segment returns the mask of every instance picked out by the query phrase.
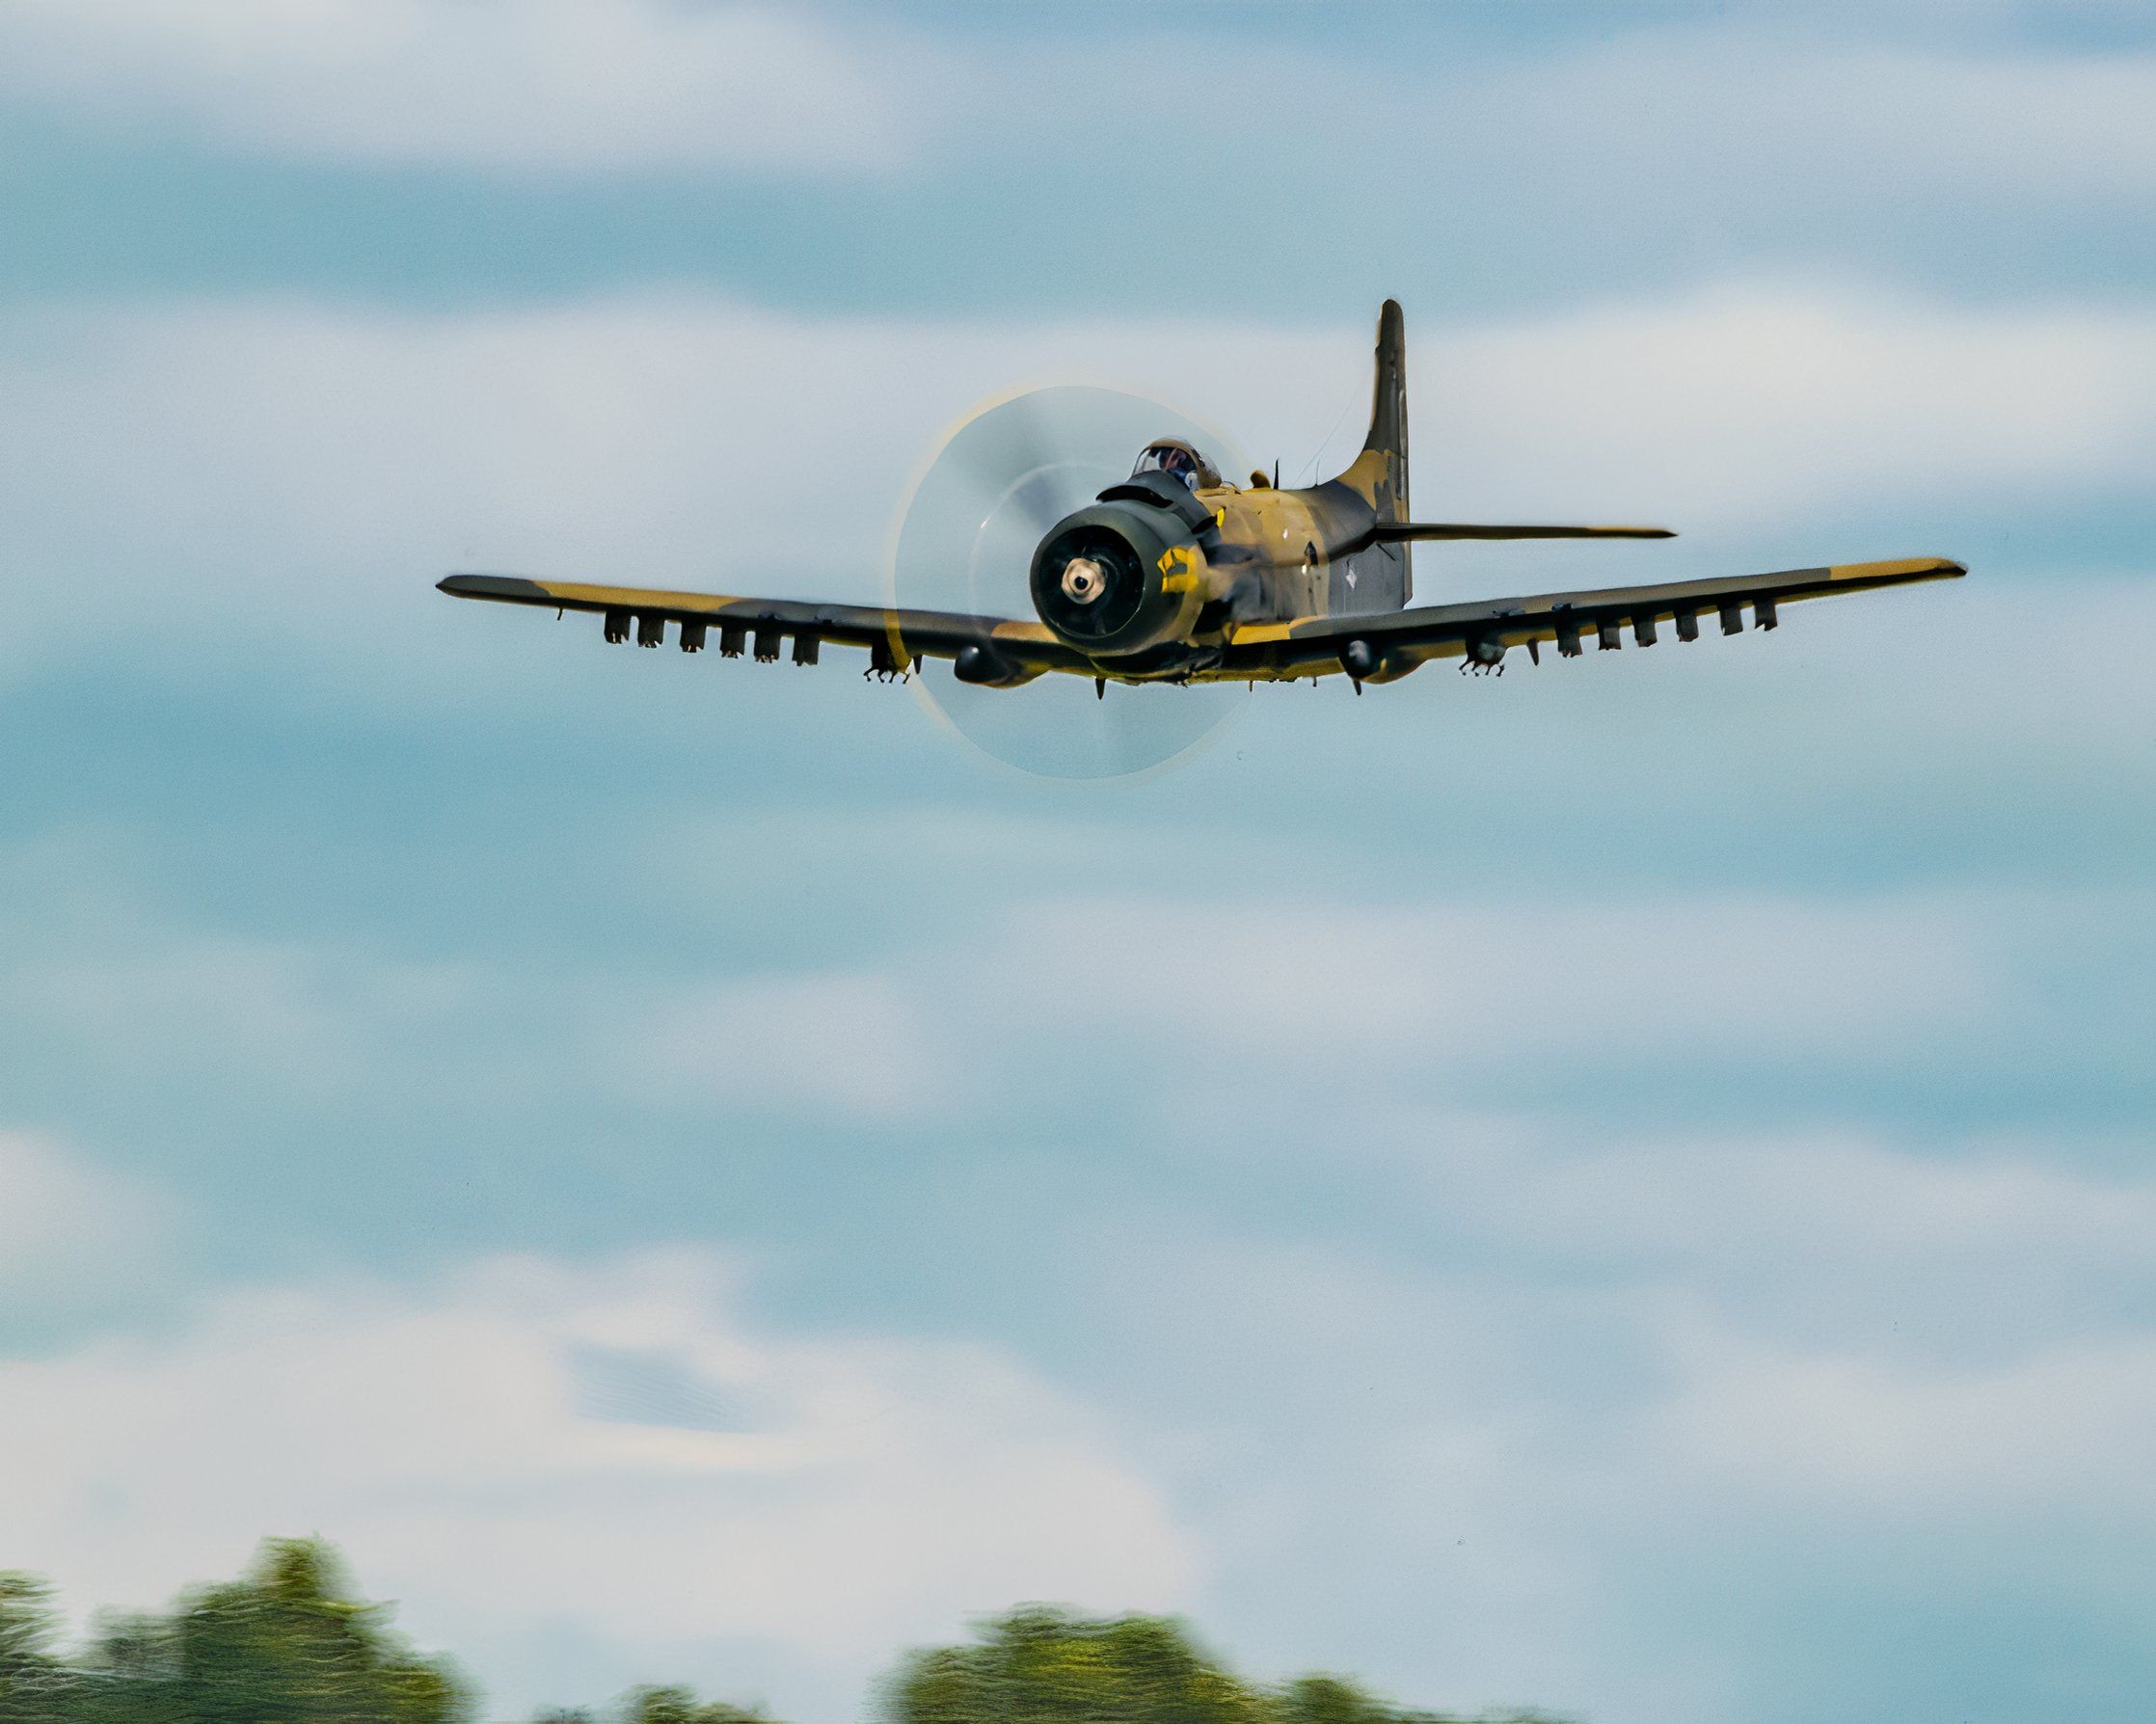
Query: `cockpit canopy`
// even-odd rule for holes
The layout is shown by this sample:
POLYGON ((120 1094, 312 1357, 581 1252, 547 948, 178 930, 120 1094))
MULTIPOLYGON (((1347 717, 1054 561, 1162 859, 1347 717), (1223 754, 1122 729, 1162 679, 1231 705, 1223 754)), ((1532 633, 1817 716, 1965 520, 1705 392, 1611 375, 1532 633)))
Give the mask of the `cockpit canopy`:
POLYGON ((1179 440, 1164 439, 1149 444, 1139 457, 1132 471, 1133 477, 1155 471, 1168 473, 1193 490, 1220 487, 1222 481, 1218 471, 1208 460, 1192 445, 1179 440))

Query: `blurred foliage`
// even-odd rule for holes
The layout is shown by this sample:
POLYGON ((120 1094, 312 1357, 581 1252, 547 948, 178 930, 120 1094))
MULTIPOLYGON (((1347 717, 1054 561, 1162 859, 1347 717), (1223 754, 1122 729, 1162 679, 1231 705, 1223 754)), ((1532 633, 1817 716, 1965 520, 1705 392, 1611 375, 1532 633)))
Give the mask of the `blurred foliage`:
POLYGON ((620 1712, 622 1724, 772 1724, 764 1712, 720 1702, 699 1702, 689 1688, 674 1687, 641 1687, 629 1694, 620 1712))
MULTIPOLYGON (((103 1617, 80 1654, 63 1656, 50 1592, 31 1576, 0 1572, 0 1724, 464 1724, 477 1715, 477 1695, 446 1660, 418 1656, 390 1629, 388 1606, 360 1603, 333 1551, 317 1540, 268 1542, 241 1579, 187 1593, 169 1614, 103 1617)), ((1336 1677, 1313 1674, 1277 1687, 1249 1684, 1217 1664, 1174 1619, 1140 1616, 1096 1620, 1033 1605, 981 1625, 972 1643, 912 1653, 884 1688, 886 1724, 1457 1724, 1440 1714, 1401 1711, 1336 1677)), ((606 1711, 543 1712, 535 1724, 773 1724, 763 1711, 699 1698, 686 1686, 639 1686, 606 1711)), ((1483 1724, 1557 1724, 1530 1713, 1510 1713, 1483 1724)))
POLYGON ((65 1663, 53 1654, 50 1614, 43 1592, 17 1576, 0 1583, 0 1724, 458 1724, 473 1711, 473 1697, 445 1661, 418 1657, 388 1628, 388 1607, 350 1602, 350 1587, 329 1548, 315 1541, 274 1541, 264 1546, 252 1570, 238 1581, 192 1592, 168 1615, 109 1618, 100 1623, 84 1657, 65 1663))
MULTIPOLYGON (((1442 1714, 1401 1711, 1334 1676, 1309 1675, 1276 1688, 1250 1684, 1228 1673, 1196 1645, 1184 1625, 1172 1619, 1136 1615, 1101 1620, 1080 1618, 1053 1608, 1033 1605, 982 1625, 974 1644, 918 1652, 905 1661, 887 1688, 885 1710, 889 1724, 1456 1724, 1442 1714)), ((1535 1713, 1516 1712, 1487 1719, 1485 1724, 1557 1724, 1535 1713)))
POLYGON ((0 1572, 0 1720, 8 1724, 43 1724, 62 1715, 57 1708, 67 1673, 55 1656, 56 1619, 46 1587, 31 1576, 0 1572))

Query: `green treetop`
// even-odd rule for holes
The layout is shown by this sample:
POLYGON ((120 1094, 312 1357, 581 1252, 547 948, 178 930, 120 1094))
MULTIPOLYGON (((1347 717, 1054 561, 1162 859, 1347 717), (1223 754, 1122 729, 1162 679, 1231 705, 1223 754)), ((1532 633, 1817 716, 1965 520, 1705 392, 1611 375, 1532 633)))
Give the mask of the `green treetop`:
MULTIPOLYGON (((1336 1677, 1307 1676, 1277 1689, 1248 1683, 1226 1671, 1195 1644, 1182 1623, 1141 1615, 1096 1620, 1034 1605, 983 1625, 973 1644, 918 1652, 905 1660, 885 1692, 887 1724, 1447 1724, 1438 1714, 1403 1711, 1336 1677)), ((1516 1714, 1509 1724, 1529 1724, 1525 1714, 1516 1714)))
MULTIPOLYGON (((269 1541, 241 1579, 190 1592, 168 1613, 104 1618, 82 1657, 64 1660, 55 1650, 55 1616, 45 1588, 28 1576, 0 1573, 0 1724, 469 1724, 476 1700, 445 1660, 418 1656, 390 1628, 388 1607, 360 1602, 330 1548, 314 1540, 269 1541)), ((882 1692, 885 1724, 1457 1724, 1437 1714, 1404 1711, 1337 1677, 1312 1674, 1280 1686, 1249 1683, 1221 1666, 1176 1620, 1140 1615, 1092 1620, 1051 1607, 1029 1606, 981 1625, 970 1643, 918 1651, 904 1659, 882 1692)), ((641 1686, 602 1711, 543 1712, 537 1724, 773 1724, 764 1711, 699 1698, 685 1686, 641 1686)), ((1527 1713, 1482 1724, 1556 1724, 1527 1713)))

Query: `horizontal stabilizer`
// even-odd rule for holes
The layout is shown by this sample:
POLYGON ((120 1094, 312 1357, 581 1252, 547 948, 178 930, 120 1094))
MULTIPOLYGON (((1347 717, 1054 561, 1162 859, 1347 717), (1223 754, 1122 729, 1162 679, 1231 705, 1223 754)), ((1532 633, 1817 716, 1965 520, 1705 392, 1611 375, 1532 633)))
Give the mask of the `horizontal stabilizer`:
POLYGON ((1372 534, 1376 541, 1498 540, 1618 538, 1657 539, 1675 537, 1674 530, 1657 526, 1600 525, 1477 525, 1439 523, 1380 522, 1372 534))

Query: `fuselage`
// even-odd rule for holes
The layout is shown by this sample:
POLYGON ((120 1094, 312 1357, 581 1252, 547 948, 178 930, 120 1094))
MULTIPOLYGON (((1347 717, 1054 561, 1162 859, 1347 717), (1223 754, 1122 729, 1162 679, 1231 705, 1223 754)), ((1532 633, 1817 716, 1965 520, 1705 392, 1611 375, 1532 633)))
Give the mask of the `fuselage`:
POLYGON ((1148 472, 1110 487, 1092 503, 1061 521, 1040 542, 1032 568, 1032 592, 1040 620, 1066 645, 1086 655, 1106 676, 1172 680, 1205 674, 1239 628, 1304 617, 1382 612, 1404 607, 1413 593, 1408 547, 1373 539, 1378 524, 1405 518, 1398 457, 1368 449, 1343 474, 1311 488, 1209 485, 1193 490, 1170 475, 1148 472))

